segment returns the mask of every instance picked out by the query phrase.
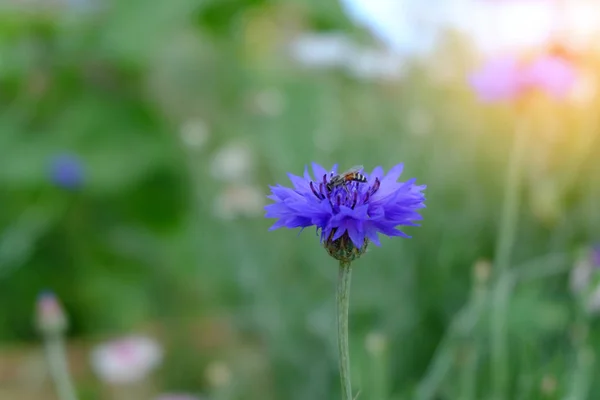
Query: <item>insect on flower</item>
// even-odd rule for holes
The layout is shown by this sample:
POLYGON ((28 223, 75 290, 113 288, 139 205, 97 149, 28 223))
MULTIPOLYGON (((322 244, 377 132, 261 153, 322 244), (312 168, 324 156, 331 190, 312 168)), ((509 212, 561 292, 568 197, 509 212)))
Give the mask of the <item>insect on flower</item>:
POLYGON ((414 179, 398 182, 403 169, 403 164, 397 164, 385 174, 382 167, 377 167, 367 174, 356 168, 349 169, 350 173, 338 174, 336 164, 330 172, 318 164, 312 163, 312 176, 306 167, 303 176, 288 174, 293 187, 288 187, 278 184, 270 187, 272 193, 267 197, 274 202, 265 206, 266 217, 278 219, 270 230, 281 228, 293 229, 314 226, 329 254, 339 260, 352 261, 365 252, 368 241, 380 246, 378 235, 411 237, 396 227, 405 226, 418 226, 415 222, 422 218, 419 212, 425 205, 424 185, 417 185, 414 179))
POLYGON ((358 165, 351 168, 339 174, 333 176, 327 184, 326 187, 329 192, 333 191, 334 188, 342 186, 350 196, 350 192, 346 184, 348 182, 356 181, 360 183, 366 183, 367 181, 366 176, 358 172, 364 169, 362 165, 358 165))

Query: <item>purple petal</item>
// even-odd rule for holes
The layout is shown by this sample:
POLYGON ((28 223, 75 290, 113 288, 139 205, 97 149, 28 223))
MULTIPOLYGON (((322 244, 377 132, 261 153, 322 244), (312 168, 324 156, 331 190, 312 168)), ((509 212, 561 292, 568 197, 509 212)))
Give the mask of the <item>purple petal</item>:
POLYGON ((332 241, 334 241, 340 238, 345 232, 346 234, 347 229, 344 225, 337 227, 336 231, 332 238, 332 241))
POLYGON ((381 181, 382 178, 384 174, 384 169, 380 166, 376 166, 373 170, 369 175, 368 182, 369 187, 375 183, 375 178, 379 179, 381 181))
POLYGON ((328 173, 323 167, 318 164, 314 162, 312 163, 312 167, 315 178, 316 181, 320 181, 324 175, 327 175, 328 173))
POLYGON ((364 243, 365 233, 363 227, 363 223, 358 220, 353 221, 349 221, 347 224, 347 230, 350 237, 355 247, 360 249, 364 243))
POLYGON ((368 239, 377 246, 381 246, 381 244, 376 229, 371 227, 365 226, 365 232, 368 239))
POLYGON ((305 192, 310 191, 309 182, 303 178, 290 173, 288 173, 288 176, 294 187, 297 191, 301 192, 305 192))
POLYGON ((313 180, 310 175, 308 170, 308 166, 305 166, 304 174, 303 175, 304 179, 308 182, 313 181, 313 180))

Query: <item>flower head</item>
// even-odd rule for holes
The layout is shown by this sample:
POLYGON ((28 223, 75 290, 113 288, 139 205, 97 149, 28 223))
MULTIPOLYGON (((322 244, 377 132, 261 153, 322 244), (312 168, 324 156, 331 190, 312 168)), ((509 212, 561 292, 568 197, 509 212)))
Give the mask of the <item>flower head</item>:
POLYGON ((329 254, 338 260, 351 261, 363 254, 369 241, 380 246, 379 235, 410 237, 396 227, 401 226, 417 226, 413 221, 422 219, 417 210, 424 208, 425 197, 422 192, 425 187, 415 185, 415 178, 404 182, 397 182, 404 167, 400 164, 394 166, 386 175, 381 167, 377 167, 369 174, 360 172, 365 178, 365 182, 351 181, 329 189, 328 185, 337 174, 337 165, 329 172, 319 165, 313 162, 312 167, 314 178, 310 176, 307 167, 303 177, 288 174, 294 188, 285 187, 280 185, 270 187, 272 194, 267 197, 275 202, 266 206, 266 217, 279 219, 270 229, 306 227, 315 226, 329 254))
POLYGON ((577 77, 575 67, 567 60, 561 57, 546 55, 535 59, 529 62, 524 62, 515 57, 509 56, 504 56, 489 60, 482 68, 474 72, 469 78, 469 83, 482 101, 489 102, 511 100, 529 91, 538 90, 558 99, 564 98, 575 84, 577 77))
POLYGON ((516 97, 520 92, 522 85, 522 77, 519 71, 518 61, 512 57, 501 57, 491 60, 487 63, 479 70, 472 74, 469 79, 471 85, 479 97, 484 101, 488 102, 505 100, 509 100, 516 97))
POLYGON ((67 328, 67 318, 60 302, 54 293, 50 291, 45 291, 40 293, 37 300, 37 313, 36 317, 37 326, 40 332, 45 335, 51 335, 62 334, 67 328))
POLYGON ((537 59, 531 63, 527 69, 525 78, 528 84, 533 87, 542 88, 551 96, 557 98, 561 98, 565 97, 574 85, 577 78, 575 69, 572 64, 567 59, 556 56, 544 56, 537 59))
POLYGON ((158 365, 162 358, 162 350, 156 342, 146 337, 131 336, 106 343, 99 346, 94 349, 91 356, 92 367, 102 380, 109 383, 128 383, 140 381, 158 365))
POLYGON ((83 182, 83 167, 81 161, 75 156, 67 154, 63 154, 55 157, 52 161, 51 164, 50 176, 53 183, 58 186, 67 189, 75 189, 80 187, 83 182))

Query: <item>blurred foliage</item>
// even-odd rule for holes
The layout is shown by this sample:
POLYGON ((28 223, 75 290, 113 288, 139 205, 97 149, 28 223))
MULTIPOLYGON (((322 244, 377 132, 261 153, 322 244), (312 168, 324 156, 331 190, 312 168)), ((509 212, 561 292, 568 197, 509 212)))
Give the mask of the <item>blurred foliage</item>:
MULTIPOLYGON (((330 399, 339 396, 333 295, 337 268, 309 229, 299 236, 289 231, 268 232, 262 214, 225 219, 214 212, 215 202, 233 183, 221 180, 212 171, 216 152, 234 142, 249 150, 254 161, 241 178, 267 194, 268 184, 285 183, 288 170, 299 175, 307 163, 390 167, 400 161, 406 163, 405 175, 428 185, 423 227, 411 229, 412 240, 387 239, 356 264, 350 315, 353 368, 361 399, 409 399, 427 383, 434 399, 485 398, 489 384, 489 279, 477 284, 475 262, 493 257, 507 156, 513 134, 514 117, 510 105, 480 106, 463 82, 474 62, 465 42, 452 35, 432 60, 406 63, 405 78, 397 82, 360 81, 335 71, 308 71, 285 58, 285 43, 304 30, 344 30, 365 41, 365 33, 351 26, 335 1, 181 0, 154 2, 116 0, 28 11, 4 11, 0 16, 0 194, 0 331, 3 342, 36 341, 31 317, 36 294, 47 287, 56 291, 70 314, 73 338, 95 338, 160 325, 169 356, 159 378, 165 388, 213 391, 216 399, 330 399), (85 180, 79 190, 65 190, 53 184, 49 166, 55 155, 74 154, 81 160, 85 180), (220 359, 230 367, 235 385, 226 390, 213 388, 203 372, 220 359), (183 135, 185 125, 200 120, 210 135, 204 146, 190 146, 183 135), (199 334, 216 323, 216 343, 199 334), (384 340, 378 345, 364 345, 374 334, 384 340)), ((597 151, 597 103, 557 105, 538 98, 531 114, 535 133, 528 159, 514 263, 551 272, 514 285, 510 294, 511 392, 521 399, 558 398, 572 390, 573 376, 589 370, 580 355, 598 347, 597 324, 579 310, 565 283, 574 250, 596 239, 600 220, 597 151), (542 383, 554 379, 556 388, 546 393, 542 383), (573 329, 584 329, 588 336, 570 335, 573 329)), ((593 381, 588 398, 600 395, 600 385, 593 381)))

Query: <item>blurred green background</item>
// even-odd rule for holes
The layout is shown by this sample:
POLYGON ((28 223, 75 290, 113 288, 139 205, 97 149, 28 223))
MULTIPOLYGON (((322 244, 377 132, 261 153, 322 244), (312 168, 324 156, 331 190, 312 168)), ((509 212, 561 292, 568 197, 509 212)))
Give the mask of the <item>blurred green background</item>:
MULTIPOLYGON (((510 104, 481 105, 466 84, 466 77, 480 59, 467 38, 451 31, 428 58, 403 60, 401 78, 392 80, 361 79, 339 68, 307 68, 289 57, 288 44, 305 32, 341 32, 366 47, 374 44, 367 32, 351 24, 336 1, 176 0, 157 2, 111 1, 5 8, 0 15, 0 399, 53 399, 40 359, 39 337, 32 322, 37 294, 51 288, 60 297, 70 318, 69 353, 81 400, 119 398, 89 371, 88 348, 106 339, 129 333, 146 333, 158 339, 165 350, 165 361, 146 383, 152 393, 174 390, 206 394, 212 399, 306 400, 339 398, 334 296, 338 265, 321 247, 313 232, 267 231, 272 222, 262 217, 269 184, 288 184, 286 172, 301 174, 306 164, 383 166, 386 170, 399 162, 405 162, 404 178, 428 185, 422 227, 407 230, 413 239, 386 238, 355 264, 350 311, 350 337, 354 386, 362 400, 439 399, 486 399, 490 392, 490 311, 494 253, 508 156, 516 121, 510 104), (82 186, 70 189, 56 185, 52 161, 65 153, 80 161, 82 186)), ((581 251, 598 239, 600 187, 598 155, 598 103, 595 97, 556 103, 537 97, 528 112, 533 136, 524 170, 517 238, 512 259, 514 273, 506 329, 509 341, 510 399, 595 399, 600 393, 594 361, 600 339, 596 321, 569 286, 569 273, 581 251)), ((598 64, 589 56, 588 69, 595 70, 598 64)))

